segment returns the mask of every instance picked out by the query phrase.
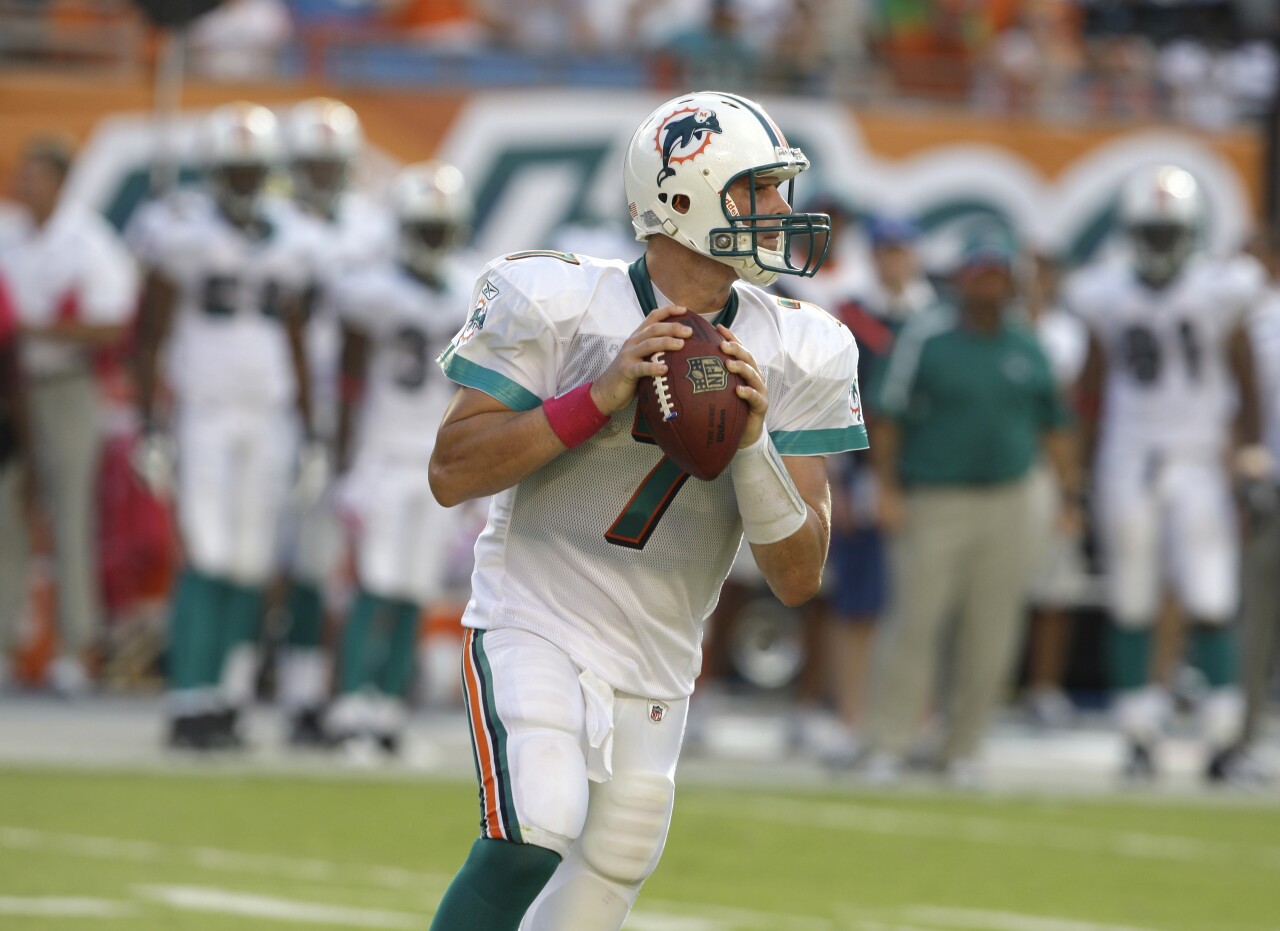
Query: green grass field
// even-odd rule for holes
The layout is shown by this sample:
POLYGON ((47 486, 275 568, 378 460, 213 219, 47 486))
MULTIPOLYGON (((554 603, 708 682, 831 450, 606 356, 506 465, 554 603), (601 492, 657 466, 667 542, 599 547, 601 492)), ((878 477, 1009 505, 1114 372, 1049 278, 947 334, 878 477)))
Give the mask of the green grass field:
MULTIPOLYGON (((1044 800, 934 794, 730 790, 691 786, 681 788, 667 852, 626 927, 635 931, 778 931, 832 929, 867 931, 1274 931, 1280 928, 1280 806, 1275 802, 1134 799, 1044 800)), ((252 928, 422 928, 476 831, 475 789, 468 783, 417 779, 18 771, 0 771, 0 929, 219 931, 252 928)))

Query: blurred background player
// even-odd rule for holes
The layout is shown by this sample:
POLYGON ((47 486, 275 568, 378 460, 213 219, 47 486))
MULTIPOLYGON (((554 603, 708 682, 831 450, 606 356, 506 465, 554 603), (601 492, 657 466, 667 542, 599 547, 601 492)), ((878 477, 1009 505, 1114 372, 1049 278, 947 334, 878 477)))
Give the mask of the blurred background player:
POLYGON ((344 391, 339 434, 343 465, 352 460, 342 483, 341 500, 353 521, 358 587, 341 636, 337 697, 327 715, 327 730, 362 761, 377 747, 395 753, 404 727, 422 607, 441 595, 456 532, 455 512, 440 506, 432 494, 427 475, 436 429, 456 389, 433 362, 466 321, 475 271, 456 262, 456 252, 466 239, 471 208, 463 177, 455 167, 438 161, 410 165, 397 176, 390 191, 399 233, 396 260, 354 271, 335 287, 334 300, 344 326, 342 361, 344 391))
MULTIPOLYGON (((306 346, 311 379, 312 427, 319 445, 311 453, 331 461, 337 421, 340 326, 332 293, 344 276, 389 256, 393 245, 391 224, 383 208, 350 187, 364 146, 361 124, 353 108, 331 98, 313 98, 294 105, 285 118, 284 127, 294 201, 316 223, 318 286, 307 295, 306 346)), ((300 745, 324 743, 322 706, 329 694, 331 672, 324 648, 326 584, 337 563, 342 544, 342 529, 327 489, 316 486, 291 497, 285 532, 286 620, 277 671, 277 694, 289 720, 289 740, 300 745)))
POLYGON ((1265 732, 1265 717, 1280 649, 1280 518, 1280 384, 1280 231, 1273 229, 1259 236, 1255 247, 1267 270, 1268 280, 1263 297, 1248 321, 1257 367, 1265 420, 1264 438, 1272 461, 1270 474, 1242 483, 1247 522, 1244 546, 1242 676, 1246 701, 1246 711, 1240 744, 1242 752, 1252 757, 1265 732))
MULTIPOLYGON (((1052 463, 1068 493, 1078 488, 1069 418, 1048 363, 1034 335, 1009 312, 1014 297, 1013 256, 1008 245, 985 237, 968 244, 955 273, 955 298, 911 319, 897 338, 881 379, 874 456, 883 526, 895 536, 892 570, 894 610, 886 630, 868 717, 866 777, 883 783, 897 779, 939 671, 945 683, 945 726, 937 760, 949 779, 964 787, 981 778, 980 753, 989 720, 1009 681, 1019 640, 1032 537, 1030 474, 1042 455, 1052 463)), ((1067 521, 1072 506, 1064 497, 1062 515, 1067 521)))
POLYGON ((284 155, 277 119, 264 107, 241 102, 218 107, 202 122, 197 139, 204 162, 204 190, 179 193, 147 207, 136 219, 132 237, 148 273, 140 320, 137 359, 138 404, 144 431, 136 453, 137 468, 155 490, 163 491, 171 481, 167 439, 156 411, 159 359, 165 350, 167 382, 176 402, 168 424, 177 445, 177 512, 186 561, 173 598, 169 655, 171 744, 199 748, 238 743, 237 716, 254 694, 258 639, 265 589, 274 567, 280 520, 300 431, 309 432, 309 394, 300 305, 310 282, 314 244, 312 229, 289 203, 266 193, 269 177, 284 155))
POLYGON ((24 523, 29 522, 38 506, 35 457, 32 443, 26 383, 21 367, 20 351, 21 343, 17 312, 4 279, 0 274, 0 692, 7 687, 14 674, 12 656, 15 645, 15 636, 28 584, 24 523))
POLYGON ((1156 166, 1135 171, 1121 190, 1120 220, 1132 249, 1132 264, 1101 264, 1081 272, 1069 290, 1069 307, 1089 324, 1090 342, 1080 387, 1082 406, 1096 415, 1096 426, 1087 432, 1086 448, 1092 453, 1097 526, 1107 566, 1107 594, 1112 621, 1108 658, 1117 719, 1129 743, 1126 774, 1145 779, 1155 774, 1154 749, 1169 711, 1166 692, 1151 682, 1151 641, 1163 581, 1172 587, 1187 619, 1192 659, 1209 687, 1200 709, 1209 753, 1204 775, 1213 782, 1247 777, 1232 748, 1240 735, 1242 707, 1233 623, 1239 605, 1239 543, 1232 502, 1233 470, 1240 477, 1259 477, 1257 458, 1267 459, 1260 441, 1259 397, 1244 318, 1260 296, 1262 271, 1250 256, 1216 262, 1199 251, 1204 208, 1195 178, 1180 167, 1156 166))
MULTIPOLYGON (((97 572, 97 476, 102 443, 102 426, 93 366, 95 351, 118 344, 131 320, 137 298, 137 269, 122 241, 101 215, 77 203, 64 203, 60 196, 73 162, 71 145, 55 137, 30 141, 19 163, 16 188, 27 221, 16 241, 0 245, 0 270, 24 335, 23 364, 28 383, 32 433, 44 509, 51 520, 60 654, 50 669, 50 684, 62 695, 78 695, 90 687, 85 658, 103 631, 97 572)), ((24 522, 18 519, 3 529, 16 554, 27 550, 24 522)))
MULTIPOLYGON (((1046 727, 1064 727, 1073 720, 1074 708, 1063 687, 1072 631, 1072 610, 1084 599, 1088 583, 1078 527, 1065 533, 1056 520, 1061 491, 1049 462, 1041 462, 1033 475, 1033 511, 1036 524, 1036 549, 1028 593, 1031 611, 1028 647, 1028 678, 1027 707, 1033 722, 1046 727)), ((1082 368, 1089 339, 1083 323, 1063 307, 1060 298, 1061 266, 1045 249, 1033 249, 1028 260, 1024 305, 1028 323, 1035 331, 1064 399, 1074 408, 1074 389, 1082 368)))

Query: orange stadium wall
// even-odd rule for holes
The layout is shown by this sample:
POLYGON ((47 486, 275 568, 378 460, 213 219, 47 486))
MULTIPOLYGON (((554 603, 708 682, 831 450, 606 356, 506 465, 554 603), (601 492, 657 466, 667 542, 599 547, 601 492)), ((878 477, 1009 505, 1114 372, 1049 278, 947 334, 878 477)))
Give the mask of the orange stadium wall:
MULTIPOLYGON (((853 108, 827 102, 790 99, 765 101, 787 134, 810 155, 815 169, 801 181, 800 196, 811 196, 819 190, 838 194, 860 211, 911 213, 929 229, 934 262, 943 262, 954 239, 947 231, 977 218, 1004 223, 1019 235, 1045 247, 1081 256, 1094 250, 1109 228, 1111 207, 1121 176, 1138 162, 1174 160, 1196 172, 1206 189, 1211 212, 1210 246, 1233 249, 1251 225, 1260 202, 1262 145, 1258 134, 1245 130, 1212 135, 1164 125, 1062 125, 944 111, 902 113, 853 108)), ((185 87, 176 149, 189 152, 194 119, 211 106, 233 99, 250 99, 278 107, 316 94, 337 94, 358 109, 375 150, 364 179, 377 191, 400 163, 431 157, 450 158, 466 172, 478 199, 477 248, 482 254, 542 245, 563 224, 625 219, 617 168, 633 127, 659 100, 654 94, 552 90, 459 93, 354 89, 295 83, 245 86, 193 84, 185 87)), ((153 90, 146 80, 103 79, 90 83, 74 77, 10 76, 0 79, 0 176, 9 177, 24 140, 37 133, 64 132, 87 145, 73 185, 76 195, 108 210, 124 174, 144 169, 157 142, 150 117, 153 90)))

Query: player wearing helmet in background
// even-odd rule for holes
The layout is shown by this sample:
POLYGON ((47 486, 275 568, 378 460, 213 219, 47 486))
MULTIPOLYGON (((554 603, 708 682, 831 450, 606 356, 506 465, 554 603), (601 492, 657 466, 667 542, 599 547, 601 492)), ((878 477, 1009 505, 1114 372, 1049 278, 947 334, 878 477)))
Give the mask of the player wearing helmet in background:
POLYGON ((1239 550, 1232 503, 1232 470, 1243 476, 1256 470, 1260 452, 1258 398, 1244 319, 1260 292, 1262 271, 1251 258, 1211 259, 1199 249, 1205 210, 1197 182, 1189 172, 1169 165, 1135 171, 1121 190, 1120 222, 1132 249, 1131 265, 1103 264, 1080 272, 1067 290, 1068 305, 1091 327, 1090 345, 1079 391, 1086 410, 1086 446, 1093 458, 1096 517, 1107 570, 1107 593, 1113 624, 1109 642, 1109 663, 1118 721, 1129 742, 1128 775, 1150 778, 1155 772, 1154 749, 1167 713, 1167 697, 1150 679, 1151 638, 1163 584, 1171 585, 1189 622, 1192 657, 1210 686, 1201 710, 1209 753, 1205 775, 1215 781, 1239 777, 1232 750, 1242 718, 1232 623, 1238 608, 1239 550))
MULTIPOLYGON (((294 200, 315 222, 320 280, 307 299, 306 347, 312 380, 313 426, 318 443, 308 452, 322 464, 331 459, 337 417, 340 326, 333 296, 335 287, 349 274, 389 257, 393 247, 391 222, 385 210, 351 188, 351 178, 365 145, 358 115, 349 106, 330 98, 313 98, 298 103, 284 116, 283 125, 294 200)), ((290 581, 285 632, 278 670, 278 695, 290 721, 289 740, 298 745, 324 742, 321 708, 328 694, 330 672, 322 646, 325 584, 341 552, 341 531, 329 496, 321 486, 292 499, 285 530, 285 573, 290 581)), ((317 481, 323 481, 328 469, 316 467, 317 481)))
POLYGON ((482 797, 482 835, 437 909, 434 931, 545 931, 618 929, 662 853, 674 803, 674 775, 693 683, 699 669, 701 631, 744 535, 766 580, 785 604, 800 604, 818 591, 829 535, 829 494, 823 455, 866 445, 856 400, 856 344, 846 328, 816 306, 775 297, 760 289, 781 274, 813 274, 825 255, 826 216, 791 212, 791 182, 810 165, 757 103, 731 93, 699 92, 671 99, 643 120, 624 154, 624 182, 636 236, 647 250, 634 264, 567 253, 519 252, 490 261, 474 287, 469 318, 440 360, 446 374, 461 385, 440 428, 431 462, 431 489, 444 505, 496 493, 488 524, 477 545, 464 651, 464 681, 482 797), (728 368, 746 381, 737 391, 750 408, 742 443, 728 470, 712 481, 691 480, 652 446, 635 412, 637 382, 667 370, 654 354, 681 347, 693 330, 680 321, 695 312, 720 324, 728 368), (789 259, 798 240, 808 241, 803 266, 789 259))
POLYGON ((263 592, 274 568, 281 511, 295 464, 296 437, 309 433, 309 384, 302 338, 301 298, 310 285, 314 242, 310 226, 288 202, 267 193, 269 176, 284 154, 277 120, 269 110, 247 102, 218 107, 200 125, 197 139, 203 166, 203 191, 183 191, 145 207, 131 225, 130 240, 148 275, 140 314, 137 358, 138 404, 145 432, 134 457, 139 472, 160 492, 172 481, 167 433, 173 432, 177 450, 176 502, 186 561, 174 595, 170 638, 171 744, 199 748, 237 744, 236 713, 252 697, 263 592), (176 402, 166 427, 156 411, 161 351, 165 357, 165 377, 176 402))
POLYGON ((327 716, 327 730, 361 760, 379 746, 390 753, 398 750, 415 656, 419 615, 424 604, 441 595, 453 538, 453 512, 440 506, 430 492, 427 469, 437 426, 456 388, 433 363, 465 320, 474 268, 462 268, 456 255, 468 232, 471 207, 461 172, 449 164, 430 162, 405 167, 392 184, 391 201, 399 233, 395 259, 353 272, 333 287, 332 298, 344 330, 342 365, 344 390, 338 435, 341 467, 350 466, 341 483, 340 499, 356 530, 357 591, 345 623, 338 662, 338 694, 327 716))

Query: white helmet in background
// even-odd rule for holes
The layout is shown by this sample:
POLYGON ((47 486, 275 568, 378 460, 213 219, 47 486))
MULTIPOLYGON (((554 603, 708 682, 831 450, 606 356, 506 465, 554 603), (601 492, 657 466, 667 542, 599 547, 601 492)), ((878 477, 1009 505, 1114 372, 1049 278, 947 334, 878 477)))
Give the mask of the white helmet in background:
POLYGON ((471 201, 463 175, 455 166, 439 161, 428 161, 407 166, 397 175, 391 187, 391 201, 399 231, 399 257, 404 264, 420 274, 430 277, 438 277, 442 261, 447 254, 462 245, 468 235, 472 209, 471 201))
POLYGON ((216 108, 203 120, 198 133, 198 155, 203 159, 206 181, 220 208, 233 222, 246 223, 254 219, 260 197, 265 190, 271 172, 283 157, 281 134, 276 117, 268 108, 246 102, 236 102, 216 108))
POLYGON ((1197 247, 1204 220, 1204 207, 1198 184, 1189 171, 1170 165, 1159 165, 1137 171, 1126 182, 1121 192, 1119 212, 1120 222, 1133 246, 1137 274, 1147 283, 1161 287, 1173 281, 1197 247))
POLYGON ((336 199, 347 187, 351 165, 361 153, 364 141, 361 125, 355 110, 343 103, 330 98, 318 97, 303 101, 293 107, 285 119, 285 133, 295 196, 299 201, 323 215, 331 213, 336 199))
POLYGON ((760 214, 756 212, 754 179, 763 178, 789 182, 783 196, 792 204, 794 177, 810 166, 802 150, 790 146, 775 123, 756 102, 726 92, 697 92, 676 97, 659 107, 642 122, 629 144, 624 161, 624 184, 637 240, 657 234, 666 235, 697 252, 735 268, 741 278, 759 285, 769 285, 779 274, 814 275, 825 257, 829 238, 829 217, 818 213, 760 214), (732 183, 748 176, 749 203, 737 204, 727 195, 732 183), (793 262, 792 247, 798 239, 800 264, 793 262), (763 236, 776 236, 774 245, 760 240, 763 236))

